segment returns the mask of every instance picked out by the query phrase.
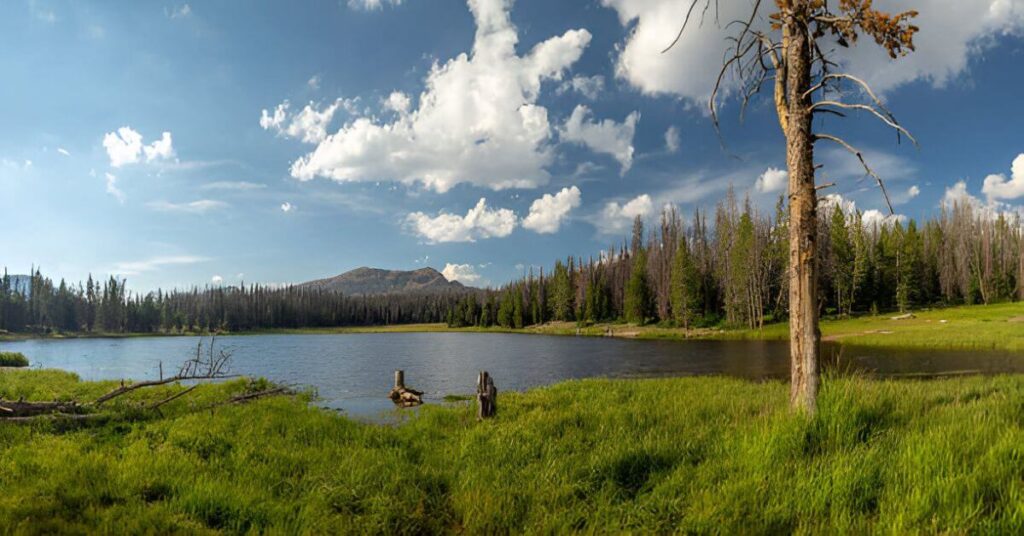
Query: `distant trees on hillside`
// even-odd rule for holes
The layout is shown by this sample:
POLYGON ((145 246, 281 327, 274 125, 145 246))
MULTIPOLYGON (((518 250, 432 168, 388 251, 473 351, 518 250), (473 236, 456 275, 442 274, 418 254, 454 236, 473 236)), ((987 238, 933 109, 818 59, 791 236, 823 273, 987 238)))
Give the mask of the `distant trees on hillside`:
POLYGON ((145 294, 129 293, 124 281, 112 277, 101 283, 89 277, 85 284, 69 285, 62 280, 56 285, 36 268, 31 275, 27 292, 15 287, 6 271, 0 282, 0 330, 11 332, 49 332, 142 333, 225 330, 236 331, 276 328, 323 327, 444 322, 462 294, 454 293, 348 296, 335 292, 305 287, 276 288, 258 285, 150 292, 145 294))
MULTIPOLYGON (((698 210, 686 224, 673 208, 662 212, 658 229, 645 239, 643 222, 636 220, 630 245, 609 249, 597 258, 557 260, 550 276, 532 274, 481 296, 466 297, 453 307, 462 313, 448 317, 451 326, 498 326, 513 328, 555 320, 581 322, 622 321, 691 327, 712 325, 757 328, 765 322, 786 319, 788 308, 788 224, 781 198, 772 216, 760 213, 747 202, 739 204, 731 191, 710 216, 698 210)), ((965 202, 943 208, 938 217, 923 223, 890 219, 865 221, 863 212, 846 212, 838 203, 825 198, 818 214, 819 309, 822 314, 839 315, 908 309, 923 306, 988 303, 1024 299, 1024 221, 965 202)))

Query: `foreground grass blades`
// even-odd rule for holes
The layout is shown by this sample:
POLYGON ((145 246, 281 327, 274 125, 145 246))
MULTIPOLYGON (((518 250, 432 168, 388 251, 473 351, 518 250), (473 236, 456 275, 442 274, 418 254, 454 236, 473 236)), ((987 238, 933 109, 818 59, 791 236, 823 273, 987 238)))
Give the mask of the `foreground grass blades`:
MULTIPOLYGON (((0 532, 137 532, 440 533, 453 532, 678 531, 744 533, 864 531, 1019 532, 1024 529, 1024 376, 923 381, 826 380, 819 414, 811 419, 787 411, 787 385, 716 378, 575 381, 522 394, 504 393, 497 419, 478 424, 468 403, 424 408, 397 426, 364 425, 289 397, 192 413, 186 400, 167 405, 164 417, 127 418, 96 427, 63 429, 51 424, 32 426, 0 424, 0 532)), ((79 382, 72 375, 50 371, 5 371, 0 374, 0 395, 50 398, 102 392, 110 386, 79 382)), ((202 401, 241 388, 234 382, 200 388, 193 394, 202 401)))

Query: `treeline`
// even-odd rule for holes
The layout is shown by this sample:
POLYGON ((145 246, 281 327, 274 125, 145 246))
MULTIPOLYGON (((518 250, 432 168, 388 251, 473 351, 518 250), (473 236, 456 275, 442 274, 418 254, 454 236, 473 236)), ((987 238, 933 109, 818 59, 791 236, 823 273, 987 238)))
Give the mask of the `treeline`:
POLYGON ((244 331, 261 329, 442 322, 461 296, 456 293, 353 296, 312 288, 297 286, 278 288, 256 285, 152 292, 144 295, 127 291, 124 280, 111 278, 101 283, 89 278, 85 284, 69 285, 62 280, 56 284, 35 268, 26 285, 17 284, 5 273, 0 282, 0 330, 12 332, 170 333, 216 331, 244 331))
MULTIPOLYGON (((465 297, 446 315, 449 326, 501 326, 513 329, 549 321, 654 323, 684 327, 719 325, 756 328, 768 321, 785 319, 788 303, 788 226, 782 198, 771 215, 758 213, 747 200, 740 206, 732 192, 710 214, 697 210, 688 224, 672 208, 662 212, 658 228, 645 239, 643 222, 637 217, 629 244, 610 249, 594 259, 570 258, 555 263, 553 270, 531 274, 500 289, 465 297)), ((851 210, 827 197, 819 206, 819 307, 822 314, 838 315, 910 309, 914 307, 1024 300, 1024 243, 1021 219, 963 202, 943 208, 939 216, 922 224, 877 218, 866 221, 862 212, 851 210)))

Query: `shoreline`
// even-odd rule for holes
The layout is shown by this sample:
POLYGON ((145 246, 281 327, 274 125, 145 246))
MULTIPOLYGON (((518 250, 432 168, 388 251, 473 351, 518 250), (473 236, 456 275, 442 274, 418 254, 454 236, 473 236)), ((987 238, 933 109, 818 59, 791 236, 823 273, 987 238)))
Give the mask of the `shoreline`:
MULTIPOLYGON (((867 315, 841 319, 826 319, 821 322, 822 342, 845 345, 898 348, 1024 351, 1024 301, 1000 304, 965 306, 915 311, 908 316, 895 313, 871 316, 867 315)), ((500 333, 533 335, 605 337, 641 340, 748 340, 783 341, 788 338, 788 323, 769 324, 760 329, 695 328, 687 332, 681 328, 646 325, 642 326, 614 322, 580 326, 573 322, 549 322, 544 324, 516 329, 497 327, 474 327, 450 328, 443 324, 411 324, 376 326, 353 326, 318 328, 276 328, 236 332, 127 333, 0 334, 0 342, 89 338, 134 338, 138 337, 221 336, 366 334, 385 333, 500 333)))

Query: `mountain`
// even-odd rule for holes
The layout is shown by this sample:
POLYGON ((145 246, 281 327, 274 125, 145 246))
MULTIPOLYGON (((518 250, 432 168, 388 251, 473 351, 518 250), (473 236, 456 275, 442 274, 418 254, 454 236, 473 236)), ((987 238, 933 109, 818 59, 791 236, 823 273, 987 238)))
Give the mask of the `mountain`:
POLYGON ((349 295, 390 294, 397 293, 427 293, 472 290, 457 281, 449 281, 437 270, 427 267, 412 271, 387 270, 367 267, 361 267, 333 277, 302 283, 300 287, 319 288, 336 291, 349 295))

